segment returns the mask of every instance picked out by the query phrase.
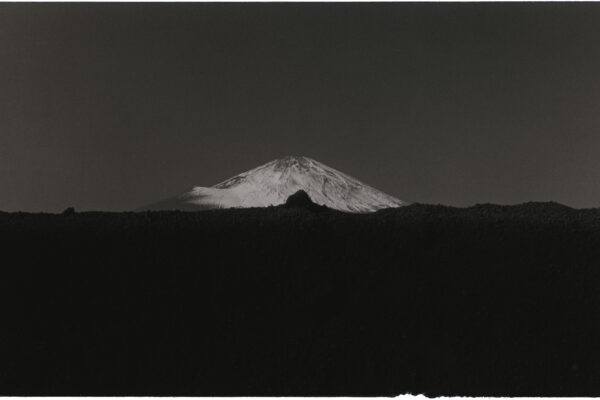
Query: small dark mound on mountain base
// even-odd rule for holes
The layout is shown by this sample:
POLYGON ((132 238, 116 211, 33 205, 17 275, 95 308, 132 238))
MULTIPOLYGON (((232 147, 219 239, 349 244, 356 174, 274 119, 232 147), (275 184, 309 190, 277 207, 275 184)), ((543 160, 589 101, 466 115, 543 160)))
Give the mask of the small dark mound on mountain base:
POLYGON ((330 209, 323 205, 319 205, 313 202, 305 190, 300 190, 289 196, 284 205, 284 207, 289 208, 299 208, 308 210, 313 211, 326 211, 330 209))
POLYGON ((75 209, 72 207, 68 207, 61 213, 66 216, 67 216, 75 214, 75 209))

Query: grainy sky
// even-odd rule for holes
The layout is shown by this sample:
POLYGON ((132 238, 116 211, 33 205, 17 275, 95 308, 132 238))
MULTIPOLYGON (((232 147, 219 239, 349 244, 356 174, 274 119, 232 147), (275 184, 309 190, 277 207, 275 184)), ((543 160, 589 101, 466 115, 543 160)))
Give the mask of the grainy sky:
POLYGON ((196 185, 208 186, 283 155, 305 155, 336 168, 402 200, 463 206, 488 202, 505 204, 552 200, 576 207, 600 206, 600 4, 515 3, 293 4, 0 4, 0 210, 61 211, 70 205, 80 210, 127 210, 174 195, 196 185))

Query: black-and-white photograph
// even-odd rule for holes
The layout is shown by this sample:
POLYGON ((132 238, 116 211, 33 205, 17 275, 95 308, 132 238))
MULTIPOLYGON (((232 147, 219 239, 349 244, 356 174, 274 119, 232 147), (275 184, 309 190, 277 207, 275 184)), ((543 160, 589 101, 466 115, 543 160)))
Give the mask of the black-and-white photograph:
POLYGON ((0 396, 210 396, 473 396, 520 397, 600 396, 600 3, 588 2, 184 2, 90 3, 1 2, 0 7, 0 396))

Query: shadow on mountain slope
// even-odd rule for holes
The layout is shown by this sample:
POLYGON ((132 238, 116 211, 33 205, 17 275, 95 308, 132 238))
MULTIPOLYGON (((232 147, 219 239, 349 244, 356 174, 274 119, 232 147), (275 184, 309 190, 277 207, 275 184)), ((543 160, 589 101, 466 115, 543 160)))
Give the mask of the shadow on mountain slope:
MULTIPOLYGON (((83 212, 60 214, 0 213, 0 239, 3 245, 0 311, 0 394, 5 395, 395 395, 408 392, 432 395, 573 396, 600 396, 600 290, 600 211, 578 210, 550 203, 530 203, 517 206, 478 205, 466 209, 418 204, 366 214, 314 212, 302 207, 279 206, 261 209, 236 209, 193 212, 163 212, 117 213, 83 212)), ((300 194, 299 204, 307 204, 300 194)))

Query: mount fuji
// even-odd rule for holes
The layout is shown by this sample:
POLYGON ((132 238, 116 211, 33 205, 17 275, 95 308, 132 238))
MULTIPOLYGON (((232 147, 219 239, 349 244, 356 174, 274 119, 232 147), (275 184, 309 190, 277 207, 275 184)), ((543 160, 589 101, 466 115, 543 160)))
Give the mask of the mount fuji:
POLYGON ((370 212, 385 208, 404 206, 406 203, 371 187, 343 173, 307 157, 288 156, 270 162, 226 180, 211 187, 194 187, 178 196, 143 207, 139 210, 180 210, 189 211, 206 209, 263 207, 284 204, 289 196, 302 189, 309 195, 313 202, 330 208, 348 212, 370 212))

